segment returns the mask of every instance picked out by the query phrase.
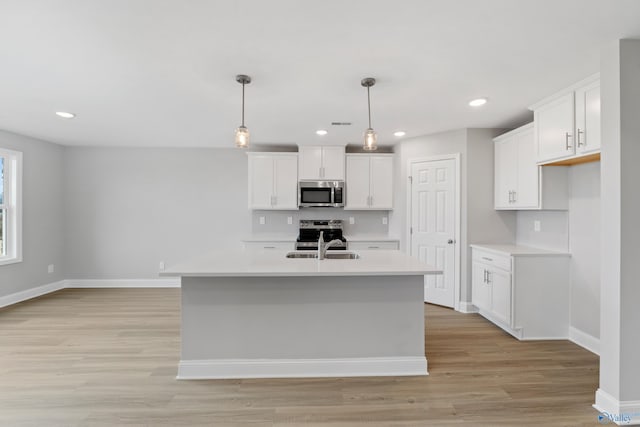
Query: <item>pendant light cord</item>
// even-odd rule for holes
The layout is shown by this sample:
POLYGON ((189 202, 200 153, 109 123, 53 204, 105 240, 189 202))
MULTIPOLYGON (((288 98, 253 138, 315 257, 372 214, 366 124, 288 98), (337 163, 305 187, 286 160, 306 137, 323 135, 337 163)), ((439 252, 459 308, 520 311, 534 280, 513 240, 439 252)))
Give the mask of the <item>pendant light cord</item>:
POLYGON ((368 113, 369 127, 371 130, 371 115, 370 98, 370 88, 371 87, 367 86, 368 105, 368 113))
POLYGON ((245 84, 243 81, 242 86, 242 127, 244 127, 244 113, 245 95, 245 84))

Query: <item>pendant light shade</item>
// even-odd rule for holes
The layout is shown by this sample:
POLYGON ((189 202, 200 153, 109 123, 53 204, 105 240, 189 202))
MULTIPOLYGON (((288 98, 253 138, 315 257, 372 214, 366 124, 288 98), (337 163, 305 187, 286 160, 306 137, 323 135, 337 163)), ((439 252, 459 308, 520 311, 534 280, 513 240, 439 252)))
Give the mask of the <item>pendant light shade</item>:
POLYGON ((361 84, 362 86, 367 88, 368 110, 368 121, 369 125, 364 134, 364 140, 363 149, 367 151, 373 151, 377 150, 377 137, 376 133, 372 127, 371 122, 370 90, 370 87, 374 86, 377 81, 373 78, 370 77, 362 79, 361 84))
POLYGON ((250 134, 248 129, 244 123, 244 105, 245 85, 251 83, 251 78, 246 75, 236 75, 236 81, 242 84, 242 119, 241 126, 238 127, 235 132, 235 143, 236 147, 241 148, 248 148, 250 139, 250 134))

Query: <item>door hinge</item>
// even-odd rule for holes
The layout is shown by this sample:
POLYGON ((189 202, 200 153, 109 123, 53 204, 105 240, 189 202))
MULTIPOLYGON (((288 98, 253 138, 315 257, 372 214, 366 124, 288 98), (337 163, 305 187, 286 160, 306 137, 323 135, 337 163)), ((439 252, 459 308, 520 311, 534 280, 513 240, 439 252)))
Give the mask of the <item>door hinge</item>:
POLYGON ((409 182, 412 183, 413 179, 413 177, 411 176, 407 177, 409 178, 409 182))
POLYGON ((410 234, 413 234, 413 227, 410 227, 410 234))

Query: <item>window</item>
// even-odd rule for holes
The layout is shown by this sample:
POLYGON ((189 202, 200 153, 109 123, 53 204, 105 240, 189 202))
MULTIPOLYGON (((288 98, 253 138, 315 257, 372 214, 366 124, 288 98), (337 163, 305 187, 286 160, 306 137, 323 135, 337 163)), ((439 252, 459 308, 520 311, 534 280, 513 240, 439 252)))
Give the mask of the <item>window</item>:
POLYGON ((0 265, 22 261, 21 222, 21 188, 22 166, 22 153, 15 151, 0 148, 0 265))

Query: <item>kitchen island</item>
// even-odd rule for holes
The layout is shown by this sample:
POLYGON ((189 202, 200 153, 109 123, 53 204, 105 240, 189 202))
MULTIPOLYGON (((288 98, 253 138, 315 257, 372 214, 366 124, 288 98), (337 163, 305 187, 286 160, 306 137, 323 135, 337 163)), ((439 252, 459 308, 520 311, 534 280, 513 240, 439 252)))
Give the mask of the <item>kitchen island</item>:
POLYGON ((178 379, 287 377, 427 375, 427 366, 424 345, 424 309, 423 286, 425 274, 440 274, 438 270, 398 251, 359 251, 359 259, 289 259, 284 250, 250 252, 217 252, 168 269, 161 275, 181 277, 182 312, 181 327, 182 346, 178 374, 178 379))

